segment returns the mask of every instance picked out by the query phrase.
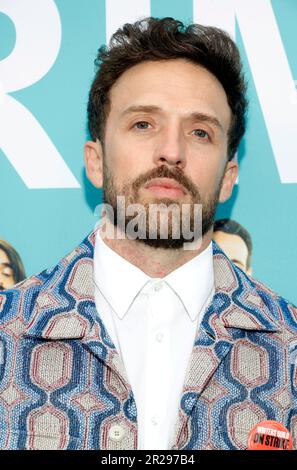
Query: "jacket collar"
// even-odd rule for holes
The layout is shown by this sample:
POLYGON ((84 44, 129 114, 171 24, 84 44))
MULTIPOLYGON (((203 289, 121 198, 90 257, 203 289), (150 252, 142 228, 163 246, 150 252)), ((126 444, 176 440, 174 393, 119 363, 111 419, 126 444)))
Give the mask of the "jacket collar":
MULTIPOLYGON (((219 246, 213 240, 213 248, 215 280, 215 294, 212 307, 220 316, 220 319, 226 328, 237 328, 245 330, 272 331, 279 331, 281 328, 278 321, 279 315, 275 302, 272 302, 272 297, 276 295, 267 288, 244 273, 242 270, 232 263, 219 246)), ((209 325, 207 315, 205 315, 204 327, 209 325)))
POLYGON ((39 277, 46 278, 36 299, 33 314, 24 332, 25 336, 55 340, 68 339, 80 339, 91 333, 95 325, 96 321, 100 320, 96 311, 94 301, 93 262, 93 258, 96 228, 82 241, 80 245, 62 259, 54 268, 50 269, 50 275, 46 275, 49 270, 41 272, 39 277))
POLYGON ((191 433, 189 425, 189 420, 199 396, 204 392, 205 400, 213 399, 211 393, 223 393, 218 387, 218 383, 214 380, 207 392, 207 387, 218 368, 231 351, 237 340, 243 340, 247 330, 265 333, 279 331, 280 327, 276 319, 279 313, 276 306, 276 302, 271 301, 273 293, 268 293, 268 289, 255 282, 247 276, 229 260, 217 244, 213 241, 213 253, 215 280, 215 294, 212 302, 206 311, 199 329, 197 330, 194 344, 186 372, 180 402, 178 418, 175 424, 174 437, 171 449, 181 449, 186 446, 190 438, 191 433))
MULTIPOLYGON (((66 256, 54 267, 41 288, 34 309, 34 315, 25 330, 25 336, 55 340, 70 339, 78 339, 94 337, 94 330, 98 330, 99 337, 110 347, 115 347, 102 322, 95 306, 93 271, 93 262, 95 241, 98 228, 95 228, 71 253, 66 256)), ((201 325, 203 329, 211 335, 215 337, 215 329, 212 325, 211 319, 214 312, 220 317, 220 321, 225 328, 231 328, 272 332, 280 329, 277 319, 277 312, 271 302, 266 289, 259 292, 254 281, 246 275, 230 261, 213 240, 213 254, 215 285, 215 292, 213 301, 206 311, 201 325), (267 304, 271 304, 269 309, 267 304)))

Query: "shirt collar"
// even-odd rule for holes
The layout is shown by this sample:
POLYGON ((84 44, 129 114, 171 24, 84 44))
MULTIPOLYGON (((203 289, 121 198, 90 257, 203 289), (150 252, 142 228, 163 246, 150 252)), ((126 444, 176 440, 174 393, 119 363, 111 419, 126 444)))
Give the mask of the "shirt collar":
POLYGON ((208 246, 200 253, 189 261, 184 264, 170 273, 164 278, 180 299, 184 306, 192 321, 196 319, 201 310, 206 306, 214 292, 214 280, 213 257, 212 242, 210 242, 208 246))
POLYGON ((103 241, 100 234, 100 230, 97 230, 94 254, 94 277, 95 285, 99 288, 101 293, 109 303, 117 315, 122 319, 132 303, 137 294, 150 279, 144 272, 128 261, 113 250, 103 241))
POLYGON ((180 299, 192 321, 194 321, 201 310, 208 302, 213 291, 214 285, 214 279, 212 242, 198 255, 163 278, 152 278, 111 249, 103 240, 98 229, 96 237, 94 256, 94 280, 101 293, 109 303, 120 319, 122 319, 138 294, 141 289, 147 284, 151 282, 165 281, 180 299))

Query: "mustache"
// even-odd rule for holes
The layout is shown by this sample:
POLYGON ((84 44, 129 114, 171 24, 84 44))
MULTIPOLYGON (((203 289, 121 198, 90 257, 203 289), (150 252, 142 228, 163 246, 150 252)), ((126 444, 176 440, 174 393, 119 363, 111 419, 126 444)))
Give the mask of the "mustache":
POLYGON ((132 188, 136 193, 139 189, 139 188, 152 179, 165 177, 174 180, 184 187, 194 198, 200 197, 199 191, 195 186, 184 174, 181 170, 177 168, 171 169, 165 165, 161 166, 153 169, 139 176, 132 184, 132 188))

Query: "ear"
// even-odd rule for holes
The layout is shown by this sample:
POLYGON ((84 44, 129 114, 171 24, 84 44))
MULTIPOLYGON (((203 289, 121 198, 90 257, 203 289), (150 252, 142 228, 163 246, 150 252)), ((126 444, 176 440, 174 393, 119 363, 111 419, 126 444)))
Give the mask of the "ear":
POLYGON ((232 193, 233 188, 238 176, 238 163, 236 158, 231 159, 233 160, 227 162, 225 169, 223 180, 220 192, 219 201, 220 202, 224 202, 229 199, 232 193))
POLYGON ((92 141, 87 141, 84 146, 84 157, 86 169, 86 173, 88 178, 93 185, 98 188, 101 188, 103 184, 103 151, 102 146, 99 140, 97 138, 96 142, 92 141))

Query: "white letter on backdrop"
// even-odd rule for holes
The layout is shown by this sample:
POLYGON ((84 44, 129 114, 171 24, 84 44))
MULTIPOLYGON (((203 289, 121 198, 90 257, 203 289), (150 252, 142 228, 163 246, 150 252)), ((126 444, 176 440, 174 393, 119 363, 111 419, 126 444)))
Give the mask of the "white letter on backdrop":
POLYGON ((61 25, 59 13, 53 0, 0 0, 0 13, 4 13, 13 21, 16 31, 16 44, 10 55, 0 62, 0 146, 11 163, 28 188, 77 188, 81 186, 66 164, 51 140, 37 120, 29 110, 14 98, 6 94, 31 86, 45 76, 53 65, 59 52, 61 40, 61 25))
POLYGON ((243 40, 261 107, 269 136, 280 178, 282 183, 297 183, 297 108, 296 91, 295 82, 292 75, 270 0, 193 0, 194 14, 194 22, 216 26, 228 31, 231 36, 235 37, 235 17, 236 17, 243 40))

